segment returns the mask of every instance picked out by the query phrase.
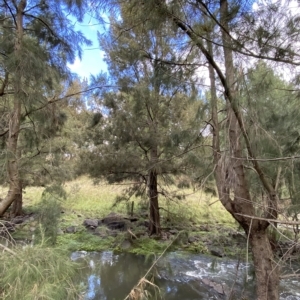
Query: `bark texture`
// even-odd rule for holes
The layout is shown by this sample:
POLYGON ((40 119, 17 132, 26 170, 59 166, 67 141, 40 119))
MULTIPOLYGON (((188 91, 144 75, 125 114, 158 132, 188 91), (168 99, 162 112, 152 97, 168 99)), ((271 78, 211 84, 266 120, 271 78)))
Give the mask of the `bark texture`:
MULTIPOLYGON (((234 198, 231 213, 244 229, 246 234, 249 234, 254 263, 256 279, 256 294, 258 300, 279 300, 279 270, 274 263, 274 255, 270 243, 267 231, 268 222, 250 219, 240 215, 246 215, 255 216, 256 212, 255 207, 250 195, 249 185, 246 179, 243 161, 242 144, 241 137, 246 145, 248 154, 253 160, 253 166, 259 177, 262 185, 267 192, 268 206, 264 214, 266 218, 277 218, 277 196, 276 192, 265 176, 260 166, 256 160, 253 150, 251 148, 250 143, 237 103, 237 91, 235 85, 236 79, 233 61, 233 54, 228 24, 230 20, 228 19, 229 13, 227 0, 220 0, 220 22, 223 27, 222 34, 223 47, 225 62, 225 73, 228 91, 226 95, 229 134, 230 160, 230 164, 226 169, 226 174, 229 174, 229 179, 232 183, 228 182, 234 192, 234 198)), ((227 202, 232 200, 226 199, 227 202)))
POLYGON ((250 235, 250 242, 253 255, 253 259, 255 271, 256 281, 256 288, 257 300, 275 300, 279 299, 279 266, 275 262, 273 258, 273 253, 266 230, 258 231, 253 231, 250 235))
POLYGON ((20 129, 21 111, 21 107, 23 94, 22 89, 22 52, 23 30, 23 14, 27 4, 26 0, 21 0, 17 7, 17 12, 15 20, 16 22, 16 36, 14 48, 14 53, 16 57, 16 63, 13 82, 14 88, 14 97, 13 110, 10 116, 10 120, 7 141, 7 170, 9 186, 9 190, 7 195, 0 203, 0 217, 7 210, 14 201, 17 201, 13 213, 16 214, 20 214, 22 210, 22 184, 19 172, 19 163, 20 155, 18 149, 18 142, 20 129))

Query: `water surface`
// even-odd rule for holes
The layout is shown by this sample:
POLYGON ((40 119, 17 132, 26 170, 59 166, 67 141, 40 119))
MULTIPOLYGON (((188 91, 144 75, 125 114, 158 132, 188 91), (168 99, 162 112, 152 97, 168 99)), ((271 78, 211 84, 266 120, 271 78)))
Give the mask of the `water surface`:
MULTIPOLYGON (((162 299, 171 300, 175 300, 226 299, 226 296, 219 293, 207 283, 218 284, 222 284, 225 292, 234 292, 234 299, 242 299, 242 296, 254 299, 254 284, 252 276, 253 270, 251 266, 247 267, 245 263, 230 259, 221 259, 203 255, 183 254, 179 252, 167 253, 158 263, 148 279, 152 277, 153 281, 160 289, 160 295, 162 299)), ((92 300, 96 299, 107 300, 120 300, 125 298, 136 284, 143 277, 154 261, 155 257, 148 257, 127 253, 115 254, 109 251, 99 253, 97 252, 75 252, 71 255, 73 260, 83 260, 85 265, 84 269, 81 272, 79 280, 86 286, 85 300, 92 300)), ((300 300, 300 284, 298 279, 290 279, 282 282, 281 287, 281 300, 300 300)), ((148 288, 152 295, 152 299, 161 299, 155 293, 154 289, 148 288)))

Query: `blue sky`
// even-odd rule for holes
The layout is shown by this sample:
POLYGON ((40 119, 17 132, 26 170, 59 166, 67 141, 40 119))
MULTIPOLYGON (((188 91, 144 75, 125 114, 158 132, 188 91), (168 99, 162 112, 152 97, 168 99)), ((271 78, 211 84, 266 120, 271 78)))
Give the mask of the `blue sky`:
POLYGON ((75 28, 76 30, 80 30, 86 37, 92 41, 93 45, 91 46, 83 46, 83 52, 82 59, 76 58, 75 62, 71 66, 71 64, 68 65, 71 71, 78 74, 81 78, 85 78, 89 79, 90 75, 96 75, 101 72, 107 72, 107 66, 103 60, 104 56, 104 52, 100 50, 97 35, 97 30, 101 33, 104 32, 103 25, 99 24, 99 22, 91 17, 86 16, 82 23, 76 23, 75 28))

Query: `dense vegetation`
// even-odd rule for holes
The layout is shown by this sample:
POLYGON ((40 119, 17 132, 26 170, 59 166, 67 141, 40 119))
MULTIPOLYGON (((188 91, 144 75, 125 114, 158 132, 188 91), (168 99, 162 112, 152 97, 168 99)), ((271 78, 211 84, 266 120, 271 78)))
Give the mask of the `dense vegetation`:
MULTIPOLYGON (((300 159, 299 74, 299 3, 295 1, 237 1, 233 0, 179 1, 73 1, 5 0, 0 5, 0 105, 1 169, 0 178, 3 190, 3 198, 0 202, 0 215, 5 221, 31 211, 38 215, 40 242, 46 247, 66 243, 57 234, 61 220, 61 211, 72 210, 85 218, 103 217, 110 212, 107 205, 113 204, 119 212, 131 214, 148 210, 149 220, 143 234, 162 239, 166 236, 166 229, 176 227, 174 219, 192 226, 204 223, 206 212, 215 209, 210 220, 211 225, 224 221, 218 214, 221 206, 226 215, 226 223, 237 224, 242 228, 251 248, 257 284, 256 291, 258 300, 279 300, 280 264, 285 261, 276 256, 283 223, 293 227, 294 248, 298 241, 300 159), (70 72, 67 65, 82 55, 82 47, 91 43, 82 33, 75 30, 75 22, 81 22, 87 14, 105 27, 105 33, 99 36, 99 46, 104 53, 109 72, 83 80, 70 72), (95 181, 100 207, 94 202, 82 202, 73 196, 78 194, 67 189, 69 183, 80 176, 89 176, 95 181), (186 196, 195 193, 217 196, 218 203, 208 203, 204 213, 196 209, 197 205, 186 196), (123 187, 113 200, 104 204, 103 182, 123 187), (34 188, 40 189, 39 204, 31 208, 25 195, 34 188)), ((12 255, 22 258, 22 251, 9 251, 5 245, 7 257, 2 256, 3 264, 13 261, 12 255)), ((81 227, 74 245, 79 248, 85 232, 81 227)), ((9 291, 9 281, 3 282, 0 292, 5 296, 9 291)), ((200 243, 193 248, 203 251, 206 245, 200 243)), ((107 241, 104 247, 113 247, 114 241, 107 241)), ((91 245, 94 237, 89 236, 91 245)), ((136 238, 136 233, 129 233, 136 238)))

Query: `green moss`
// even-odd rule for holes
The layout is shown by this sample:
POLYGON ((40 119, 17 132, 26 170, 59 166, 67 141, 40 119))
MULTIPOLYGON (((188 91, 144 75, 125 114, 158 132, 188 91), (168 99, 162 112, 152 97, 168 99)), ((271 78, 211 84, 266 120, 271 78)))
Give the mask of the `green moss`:
MULTIPOLYGON (((107 215, 112 211, 123 214, 128 213, 128 203, 122 202, 115 206, 114 205, 116 197, 124 192, 124 185, 110 185, 103 182, 95 186, 92 181, 85 176, 64 185, 66 199, 60 202, 62 207, 60 213, 55 215, 58 217, 57 229, 65 231, 69 226, 76 226, 76 234, 64 234, 57 237, 57 244, 72 251, 77 250, 98 251, 110 249, 118 249, 124 239, 129 239, 132 237, 127 233, 119 233, 117 237, 112 237, 106 236, 106 232, 98 232, 102 237, 95 236, 88 232, 82 224, 85 218, 95 218, 99 219, 107 215)), ((172 245, 171 249, 175 250, 179 248, 187 249, 193 252, 204 253, 206 252, 205 246, 208 241, 218 241, 224 239, 224 233, 231 228, 236 228, 236 223, 215 197, 202 191, 195 192, 188 187, 179 191, 180 193, 190 195, 179 200, 173 199, 169 201, 160 196, 161 218, 161 223, 162 227, 172 229, 183 230, 183 232, 172 245), (199 236, 199 244, 196 243, 188 244, 188 238, 191 233, 195 235, 199 236), (200 232, 202 226, 208 227, 208 231, 204 231, 200 232)), ((170 241, 161 241, 151 238, 143 237, 147 230, 144 226, 131 227, 132 232, 138 236, 138 240, 133 240, 133 244, 129 251, 142 254, 155 253, 160 253, 170 241)), ((44 188, 31 188, 26 188, 26 192, 24 198, 24 204, 25 210, 29 208, 32 211, 39 212, 41 198, 44 188)), ((38 224, 33 226, 31 222, 17 230, 14 236, 18 238, 31 239, 32 235, 32 227, 40 228, 38 224)), ((145 212, 147 201, 141 200, 134 198, 134 213, 145 212)), ((174 185, 167 188, 171 194, 177 189, 174 185)), ((53 225, 53 233, 57 233, 53 225)), ((52 203, 46 202, 46 207, 52 203)), ((142 219, 137 224, 143 224, 142 219)), ((130 226, 134 226, 133 222, 130 226)))
POLYGON ((159 254, 163 252, 169 243, 170 242, 165 242, 159 241, 149 237, 145 237, 134 241, 133 243, 133 247, 134 248, 130 249, 130 252, 138 254, 146 255, 153 254, 159 254))
POLYGON ((114 243, 114 238, 112 237, 105 237, 105 238, 97 236, 87 232, 81 231, 83 232, 77 232, 73 234, 65 234, 58 236, 57 240, 57 244, 63 248, 65 248, 69 250, 70 251, 78 251, 82 250, 89 251, 101 251, 106 250, 113 249, 114 243))

